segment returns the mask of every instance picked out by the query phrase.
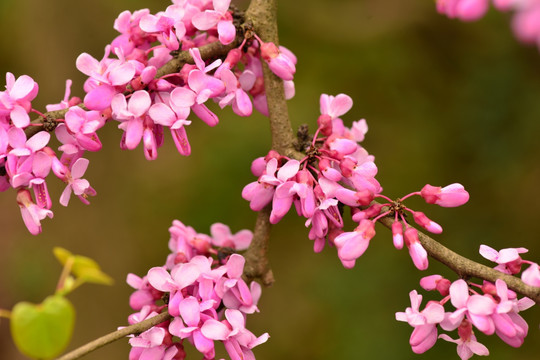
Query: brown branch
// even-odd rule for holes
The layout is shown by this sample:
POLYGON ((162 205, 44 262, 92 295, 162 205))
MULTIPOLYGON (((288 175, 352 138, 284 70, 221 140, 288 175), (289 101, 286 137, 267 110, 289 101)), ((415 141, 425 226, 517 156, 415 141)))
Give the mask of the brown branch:
MULTIPOLYGON (((526 284, 517 277, 502 273, 489 267, 466 258, 447 248, 429 236, 419 231, 419 239, 422 245, 429 255, 438 261, 442 263, 462 277, 474 277, 494 282, 498 279, 504 280, 509 288, 531 299, 540 305, 540 287, 534 287, 526 284)), ((384 217, 378 220, 386 227, 390 230, 394 219, 389 217, 384 217)))
POLYGON ((108 344, 132 334, 139 334, 157 325, 166 321, 171 317, 167 311, 158 315, 138 323, 118 330, 101 337, 90 342, 58 358, 57 360, 73 360, 81 358, 89 353, 102 347, 108 344))
POLYGON ((246 260, 246 264, 244 268, 244 275, 248 280, 252 280, 256 278, 260 278, 264 286, 269 286, 273 284, 274 280, 273 274, 269 262, 267 254, 271 227, 269 220, 271 210, 271 206, 270 204, 258 213, 254 231, 254 236, 249 248, 244 254, 246 260))
MULTIPOLYGON (((283 80, 275 76, 263 60, 263 72, 265 91, 268 107, 272 141, 272 148, 280 154, 293 158, 301 158, 302 154, 298 153, 292 146, 294 142, 294 137, 288 114, 288 110, 285 98, 283 80)), ((271 227, 269 220, 270 212, 270 204, 258 214, 252 243, 244 255, 246 259, 245 276, 249 279, 260 278, 264 285, 269 285, 275 282, 270 268, 267 253, 271 227)), ((246 22, 252 26, 252 30, 265 42, 272 42, 277 45, 279 44, 277 23, 277 0, 252 0, 245 15, 246 22)))

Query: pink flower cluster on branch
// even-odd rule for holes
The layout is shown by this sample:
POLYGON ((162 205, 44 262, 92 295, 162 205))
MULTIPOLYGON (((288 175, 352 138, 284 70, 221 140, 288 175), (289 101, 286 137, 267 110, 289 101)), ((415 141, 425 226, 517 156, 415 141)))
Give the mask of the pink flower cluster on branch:
POLYGON ((409 341, 413 351, 419 354, 429 350, 436 342, 438 338, 457 344, 457 353, 462 360, 468 359, 474 355, 489 355, 488 349, 477 340, 472 327, 487 335, 497 334, 502 340, 511 346, 518 347, 522 345, 528 332, 528 324, 518 313, 533 306, 535 302, 527 297, 518 299, 516 293, 508 289, 505 282, 499 279, 494 284, 486 281, 481 285, 467 282, 462 279, 451 282, 439 275, 431 275, 421 279, 420 284, 424 289, 430 291, 437 290, 443 298, 439 301, 429 301, 424 309, 420 311, 422 297, 414 290, 410 292, 411 306, 404 312, 396 312, 396 320, 406 322, 414 328, 409 341), (453 339, 447 334, 438 335, 439 328, 448 331, 457 330, 458 339, 453 339), (454 310, 446 313, 444 305, 452 305, 454 310))
POLYGON ((382 217, 394 216, 393 237, 395 247, 400 250, 405 244, 416 267, 424 271, 428 266, 427 253, 418 240, 417 230, 409 224, 404 215, 405 210, 412 213, 414 222, 433 233, 442 233, 442 228, 423 213, 406 208, 402 201, 413 195, 420 195, 429 203, 447 207, 460 206, 468 201, 469 195, 461 184, 453 184, 444 188, 427 185, 420 191, 409 194, 400 199, 393 201, 382 194, 382 188, 376 179, 377 169, 373 158, 358 142, 362 142, 368 128, 364 119, 353 123, 352 129, 345 127, 340 117, 352 108, 352 99, 344 94, 333 96, 322 94, 320 101, 321 113, 315 135, 309 144, 305 144, 305 156, 302 160, 290 159, 271 150, 266 157, 255 159, 251 169, 258 180, 249 184, 243 189, 242 196, 249 201, 252 210, 259 211, 271 202, 270 222, 274 224, 280 221, 294 204, 298 214, 306 218, 306 226, 311 226, 309 238, 314 241, 314 251, 321 252, 327 242, 337 248, 338 255, 344 266, 350 268, 354 266, 356 261, 367 249, 375 233, 375 222, 382 217), (353 231, 344 231, 343 210, 345 206, 350 207, 352 220, 358 224, 353 231), (381 204, 371 202, 376 198, 383 198, 389 202, 381 204))
POLYGON ((289 98, 295 95, 292 79, 295 69, 296 58, 289 50, 264 42, 249 30, 239 47, 233 48, 221 59, 204 60, 199 48, 219 42, 224 45, 239 43, 243 34, 242 15, 229 6, 231 0, 200 1, 199 0, 176 1, 163 12, 152 15, 148 9, 131 12, 125 11, 115 20, 114 28, 121 33, 105 49, 104 57, 100 61, 85 52, 76 59, 76 67, 89 77, 84 84, 85 100, 70 96, 71 81, 67 80, 65 98, 59 103, 46 106, 48 111, 56 111, 61 118, 51 118, 32 108, 31 102, 38 94, 38 85, 26 74, 16 79, 10 72, 6 76, 6 91, 0 93, 0 192, 14 187, 19 195, 17 199, 25 224, 33 235, 41 232, 41 220, 47 216, 52 217, 52 204, 47 188, 46 179, 51 169, 67 186, 60 198, 60 204, 67 206, 72 191, 85 203, 97 193, 83 177, 89 161, 83 158, 85 151, 98 151, 103 147, 96 132, 108 122, 114 119, 123 132, 120 148, 132 150, 142 144, 146 159, 155 160, 164 141, 164 132, 167 128, 180 154, 187 156, 192 152, 186 129, 194 115, 210 126, 217 126, 219 117, 206 106, 208 99, 217 102, 221 108, 231 106, 233 111, 240 116, 250 116, 254 107, 263 113, 268 114, 261 61, 267 61, 275 73, 283 78, 284 87, 289 98), (187 52, 195 64, 184 63, 177 72, 157 76, 158 72, 174 59, 175 52, 187 52), (61 155, 57 156, 49 144, 53 130, 61 145, 57 148, 61 155), (41 115, 40 123, 30 123, 30 111, 41 115), (33 131, 37 127, 45 131, 33 131), (34 191, 34 200, 29 189, 34 191))
POLYGON ((246 315, 258 312, 257 303, 261 294, 261 285, 252 281, 249 287, 242 278, 245 261, 243 256, 234 252, 247 249, 254 235, 246 229, 232 235, 228 226, 218 223, 211 226, 211 236, 198 233, 192 228, 176 220, 170 230, 171 236, 168 246, 172 251, 163 267, 155 267, 149 270, 146 276, 141 278, 133 274, 128 275, 127 281, 135 290, 130 299, 130 306, 137 312, 129 316, 130 325, 154 316, 166 309, 173 318, 152 328, 129 340, 131 347, 130 360, 142 359, 167 360, 185 358, 184 345, 186 339, 207 359, 215 359, 215 341, 222 342, 231 359, 255 359, 252 351, 254 347, 267 341, 268 333, 257 337, 246 328, 246 315))

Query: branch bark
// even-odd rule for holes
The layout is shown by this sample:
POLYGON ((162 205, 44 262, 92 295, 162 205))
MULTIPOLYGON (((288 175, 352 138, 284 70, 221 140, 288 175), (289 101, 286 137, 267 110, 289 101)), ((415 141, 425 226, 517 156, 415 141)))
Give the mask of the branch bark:
MULTIPOLYGON (((494 282, 498 279, 504 280, 509 288, 533 300, 540 305, 540 287, 535 287, 525 284, 517 277, 502 273, 491 268, 464 257, 447 248, 432 238, 418 230, 419 239, 422 245, 429 255, 455 272, 461 277, 474 277, 494 282)), ((391 229, 394 219, 389 217, 385 217, 378 220, 387 228, 391 229)))

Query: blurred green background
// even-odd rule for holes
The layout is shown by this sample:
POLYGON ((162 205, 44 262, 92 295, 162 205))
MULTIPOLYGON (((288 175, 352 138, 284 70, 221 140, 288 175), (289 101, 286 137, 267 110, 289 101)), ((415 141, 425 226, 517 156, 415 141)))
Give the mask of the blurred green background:
MULTIPOLYGON (((483 243, 498 248, 523 246, 531 249, 528 259, 540 261, 538 208, 540 176, 540 55, 535 47, 519 45, 509 30, 510 16, 492 11, 481 22, 466 24, 437 15, 432 1, 375 0, 357 1, 296 0, 279 2, 280 42, 297 54, 296 97, 288 103, 294 128, 306 122, 313 128, 319 113, 319 94, 348 93, 354 100, 354 107, 343 119, 348 123, 366 117, 370 128, 364 146, 376 156, 380 180, 388 196, 397 197, 419 189, 426 183, 442 185, 460 181, 472 195, 469 204, 457 209, 442 209, 414 200, 407 203, 443 225, 444 233, 435 238, 464 255, 479 261, 478 248, 483 243)), ((254 180, 248 168, 253 158, 266 154, 270 145, 269 125, 264 117, 238 118, 229 109, 219 113, 221 122, 212 130, 197 119, 187 130, 194 154, 186 158, 178 155, 169 134, 156 162, 145 161, 141 147, 131 152, 118 149, 121 132, 112 123, 99 133, 105 150, 87 155, 91 162, 86 177, 99 193, 87 207, 74 197, 66 209, 57 203, 64 185, 53 179, 48 183, 54 202, 54 220, 43 220, 43 233, 35 238, 28 233, 21 219, 13 190, 0 196, 0 308, 10 308, 20 300, 39 302, 53 291, 61 269, 52 256, 52 246, 62 246, 73 252, 93 257, 117 281, 113 287, 84 286, 70 296, 79 313, 71 349, 127 323, 129 289, 124 280, 129 271, 143 276, 149 268, 163 264, 167 254, 168 226, 176 218, 204 233, 213 222, 229 223, 233 231, 252 227, 256 218, 240 195, 243 186, 254 180)), ((393 250, 390 233, 383 228, 353 270, 344 270, 332 248, 315 255, 302 220, 291 214, 273 228, 270 257, 277 283, 264 291, 260 304, 261 313, 248 318, 248 326, 257 335, 268 331, 272 338, 254 351, 258 359, 456 359, 455 345, 441 342, 424 355, 414 355, 407 342, 412 328, 394 320, 394 313, 410 306, 408 292, 418 288, 419 277, 438 272, 456 278, 435 261, 426 273, 417 272, 406 252, 393 250)), ((75 58, 84 51, 100 59, 105 45, 114 38, 113 21, 121 11, 149 7, 153 13, 165 8, 169 1, 115 0, 74 1, 4 0, 0 1, 0 73, 29 74, 39 83, 41 91, 33 106, 38 109, 63 98, 65 79, 74 79, 72 95, 82 95, 83 76, 75 69, 75 58)), ((515 351, 496 337, 476 336, 489 347, 493 359, 538 359, 540 310, 532 309, 524 313, 532 328, 523 347, 515 351)), ((127 359, 128 341, 120 341, 85 357, 89 359, 127 359)), ((8 321, 0 320, 0 359, 20 360, 8 333, 8 321)), ((246 0, 236 3, 245 8, 246 0)))

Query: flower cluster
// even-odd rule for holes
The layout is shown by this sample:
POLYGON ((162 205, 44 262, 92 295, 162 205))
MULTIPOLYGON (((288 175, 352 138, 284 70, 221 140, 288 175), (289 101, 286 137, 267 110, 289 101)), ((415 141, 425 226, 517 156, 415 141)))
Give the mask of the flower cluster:
POLYGON ((298 214, 306 218, 306 226, 311 226, 309 238, 314 241, 314 250, 319 253, 327 242, 337 248, 339 257, 345 267, 353 267, 356 261, 366 250, 375 233, 375 222, 382 217, 394 215, 393 236, 395 248, 401 249, 405 242, 415 266, 424 271, 428 265, 427 254, 418 240, 417 230, 409 225, 404 216, 404 211, 411 212, 416 223, 431 232, 440 233, 443 229, 421 212, 411 210, 403 205, 403 200, 414 195, 421 195, 428 203, 448 207, 460 206, 469 200, 469 195, 460 184, 453 184, 444 188, 427 185, 421 190, 394 201, 381 194, 382 188, 376 179, 377 169, 373 157, 360 144, 368 129, 365 119, 354 122, 351 128, 345 127, 340 117, 352 108, 352 99, 344 94, 333 96, 323 94, 320 99, 321 114, 318 120, 318 127, 314 137, 304 147, 306 155, 302 160, 290 159, 271 150, 266 157, 255 159, 251 169, 258 180, 245 186, 242 193, 243 198, 250 201, 251 210, 258 211, 271 203, 272 209, 269 222, 276 224, 286 214, 294 203, 298 214), (352 220, 358 224, 353 231, 345 232, 342 214, 344 205, 351 209, 352 220), (376 198, 381 198, 389 202, 381 204, 372 201, 376 198))
POLYGON ((526 297, 518 299, 516 293, 508 289, 506 283, 499 279, 494 283, 484 281, 483 285, 468 283, 462 279, 451 282, 439 275, 431 275, 421 279, 420 284, 427 291, 437 290, 443 298, 439 301, 429 301, 424 309, 420 311, 422 297, 414 290, 410 292, 411 307, 407 308, 405 312, 396 312, 396 320, 409 323, 414 329, 409 340, 413 352, 420 354, 430 349, 436 342, 440 338, 457 344, 457 353, 462 360, 469 359, 473 354, 480 355, 488 355, 489 351, 486 347, 477 341, 473 328, 487 335, 495 334, 510 346, 517 347, 521 346, 528 332, 528 325, 518 312, 528 309, 534 305, 534 301, 526 297), (458 339, 453 339, 447 334, 437 335, 439 328, 449 332, 457 329, 458 339), (445 311, 444 305, 449 303, 455 308, 451 311, 445 311), (478 293, 474 288, 479 289, 483 294, 478 293))
POLYGON ((137 312, 129 316, 129 323, 134 324, 154 316, 166 308, 173 318, 152 328, 129 340, 132 347, 130 354, 130 360, 141 359, 185 359, 183 343, 186 338, 207 359, 214 359, 215 355, 214 341, 221 341, 232 359, 254 359, 252 348, 266 341, 270 337, 266 333, 258 337, 254 335, 245 327, 246 315, 258 311, 257 304, 262 289, 258 283, 252 282, 249 287, 242 278, 245 259, 234 251, 246 249, 249 245, 253 236, 250 231, 245 230, 233 235, 227 226, 219 223, 211 226, 211 236, 198 233, 193 229, 175 220, 170 230, 171 235, 169 246, 172 252, 163 267, 154 267, 142 278, 132 274, 128 274, 127 283, 137 290, 130 297, 130 306, 137 312), (173 340, 173 336, 179 337, 180 341, 173 340))
MULTIPOLYGON (((536 44, 540 47, 540 1, 536 0, 492 0, 493 6, 500 11, 513 11, 512 27, 517 38, 522 42, 536 44)), ((464 21, 474 21, 479 19, 485 15, 488 10, 490 1, 488 0, 437 0, 436 4, 438 12, 452 18, 457 18, 464 21)))
POLYGON ((231 106, 233 111, 240 116, 250 116, 254 107, 264 114, 268 114, 263 78, 262 61, 266 62, 275 74, 282 78, 288 99, 294 96, 293 76, 295 72, 296 57, 288 50, 263 41, 251 31, 244 34, 242 29, 243 15, 230 6, 230 0, 201 1, 197 0, 175 1, 164 11, 152 15, 148 9, 121 12, 113 26, 121 34, 105 47, 104 57, 100 61, 85 52, 76 59, 76 67, 88 77, 84 85, 85 98, 70 97, 71 80, 67 81, 65 97, 60 103, 47 105, 47 111, 60 111, 60 119, 52 118, 32 108, 31 102, 37 95, 39 86, 31 77, 24 75, 17 78, 9 72, 6 77, 6 91, 0 93, 0 192, 12 188, 17 189, 17 201, 27 228, 33 234, 41 233, 41 220, 48 216, 52 218, 52 203, 47 189, 46 178, 51 171, 67 185, 60 198, 60 204, 67 206, 72 191, 85 203, 97 193, 83 177, 89 162, 83 157, 86 151, 98 151, 103 147, 96 132, 112 119, 124 133, 119 144, 122 149, 134 149, 142 142, 145 158, 155 160, 164 141, 163 130, 168 129, 180 154, 188 156, 192 150, 185 130, 194 115, 210 126, 218 125, 218 116, 207 107, 206 102, 211 99, 222 107, 231 106), (221 58, 214 61, 203 59, 200 48, 216 43, 231 45, 238 44, 221 58), (181 52, 184 60, 174 71, 166 67, 181 52), (49 143, 53 129, 59 144, 57 156, 49 143), (30 112, 40 115, 40 121, 30 122, 30 112), (34 192, 35 202, 30 191, 34 192))

